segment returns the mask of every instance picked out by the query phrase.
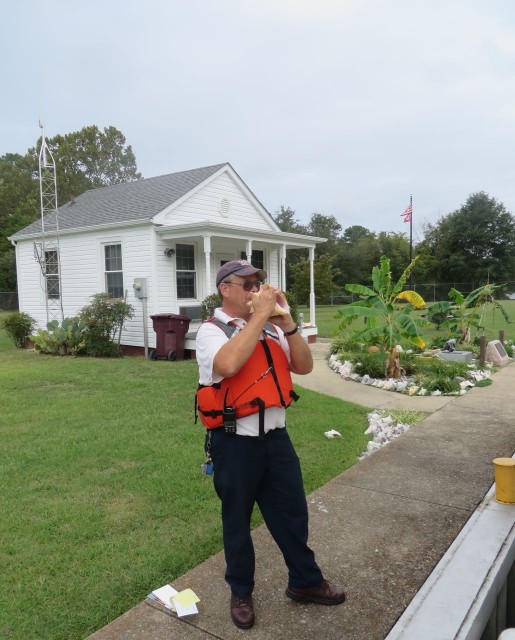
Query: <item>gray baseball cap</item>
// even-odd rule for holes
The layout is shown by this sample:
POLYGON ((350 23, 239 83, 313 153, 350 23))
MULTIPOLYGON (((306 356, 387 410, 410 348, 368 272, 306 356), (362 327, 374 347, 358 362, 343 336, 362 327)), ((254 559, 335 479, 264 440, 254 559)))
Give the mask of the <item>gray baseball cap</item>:
POLYGON ((265 271, 255 267, 245 260, 232 260, 221 266, 217 273, 216 280, 216 286, 217 286, 230 275, 234 274, 240 276, 247 276, 256 274, 260 281, 264 281, 268 275, 265 271))

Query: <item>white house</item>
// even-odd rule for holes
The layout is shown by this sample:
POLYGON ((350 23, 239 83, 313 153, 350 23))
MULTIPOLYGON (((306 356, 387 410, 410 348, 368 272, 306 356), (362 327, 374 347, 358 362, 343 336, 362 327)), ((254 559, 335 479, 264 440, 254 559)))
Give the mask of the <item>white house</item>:
MULTIPOLYGON (((155 334, 150 316, 159 313, 183 314, 198 320, 200 304, 208 295, 216 291, 215 277, 218 267, 226 261, 244 258, 265 269, 270 283, 285 289, 285 262, 287 249, 308 247, 311 270, 310 316, 306 332, 314 341, 316 334, 313 262, 315 245, 326 239, 282 232, 268 212, 235 171, 229 163, 225 163, 88 191, 58 209, 59 239, 46 231, 43 239, 41 219, 14 234, 10 238, 16 249, 19 308, 33 316, 41 327, 46 326, 48 311, 47 295, 59 299, 64 317, 74 316, 97 292, 109 292, 116 296, 126 295, 136 312, 134 318, 126 322, 121 344, 133 347, 155 346, 155 334), (35 254, 35 247, 58 246, 59 279, 47 264, 47 277, 54 275, 54 287, 45 287, 45 279, 35 254), (138 299, 133 283, 145 278, 147 300, 138 299)), ((46 255, 46 262, 51 265, 53 256, 46 255)))

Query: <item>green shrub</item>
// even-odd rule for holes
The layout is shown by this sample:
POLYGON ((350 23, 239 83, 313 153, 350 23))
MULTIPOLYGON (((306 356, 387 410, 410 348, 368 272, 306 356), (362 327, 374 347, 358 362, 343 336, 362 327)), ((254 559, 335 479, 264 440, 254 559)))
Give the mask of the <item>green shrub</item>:
POLYGON ((373 378, 385 378, 386 355, 384 351, 379 351, 370 353, 365 351, 354 355, 355 362, 354 363, 353 370, 357 373, 362 376, 366 374, 373 378))
POLYGON ((512 341, 509 340, 504 343, 504 347, 508 356, 511 358, 515 358, 515 346, 512 341))
POLYGON ((486 378, 476 382, 475 385, 477 387, 483 387, 490 386, 493 382, 490 378, 486 378))
POLYGON ((220 295, 217 293, 212 293, 203 300, 201 304, 201 320, 204 321, 213 316, 215 308, 222 306, 222 301, 220 295))
POLYGON ((288 304, 290 308, 290 313, 295 323, 299 325, 298 306, 297 298, 294 293, 290 292, 284 292, 284 295, 288 304))
POLYGON ((355 341, 352 335, 345 332, 337 336, 332 339, 330 347, 330 354, 337 354, 343 352, 350 352, 354 353, 357 349, 355 341))
POLYGON ((467 378, 469 370, 467 363, 464 361, 450 362, 435 356, 428 359, 419 359, 416 369, 419 372, 429 377, 447 377, 451 378, 460 377, 467 378))
POLYGON ((416 372, 419 360, 416 354, 412 353, 402 352, 400 356, 400 366, 404 371, 404 375, 408 376, 412 376, 416 372))
POLYGON ((441 325, 446 321, 448 315, 448 311, 432 311, 431 306, 428 310, 427 317, 430 322, 435 325, 436 329, 439 330, 441 325))
POLYGON ((93 356, 110 357, 116 357, 120 355, 120 338, 125 320, 134 317, 134 308, 123 299, 114 297, 106 293, 99 293, 91 296, 92 302, 80 311, 79 317, 85 324, 84 336, 86 353, 93 356))
POLYGON ((31 336, 36 350, 42 353, 56 355, 77 355, 85 350, 86 345, 84 338, 85 323, 77 317, 71 318, 64 318, 61 327, 57 319, 47 323, 47 330, 38 329, 37 333, 31 336))
POLYGON ((6 333, 16 347, 23 348, 29 339, 36 325, 36 320, 26 313, 22 312, 13 312, 3 319, 2 325, 6 333))
POLYGON ((439 391, 444 394, 449 394, 458 392, 461 390, 460 383, 460 378, 453 376, 451 371, 447 372, 443 371, 419 370, 413 378, 416 385, 425 389, 430 393, 435 391, 439 391))
POLYGON ((467 351, 471 351, 474 355, 475 357, 479 357, 480 353, 480 342, 478 339, 477 343, 475 339, 474 339, 473 343, 465 344, 460 345, 460 350, 467 351))
POLYGON ((451 378, 443 374, 441 374, 434 377, 421 377, 420 386, 425 388, 430 393, 435 391, 439 391, 443 394, 449 394, 459 392, 461 389, 459 381, 455 378, 451 378))

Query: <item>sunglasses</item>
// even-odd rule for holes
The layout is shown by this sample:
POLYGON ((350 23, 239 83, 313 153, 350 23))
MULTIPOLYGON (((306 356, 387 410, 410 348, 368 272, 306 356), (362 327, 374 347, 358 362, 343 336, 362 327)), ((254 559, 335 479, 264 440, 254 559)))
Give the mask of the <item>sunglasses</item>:
POLYGON ((255 288, 260 289, 263 283, 260 281, 246 281, 243 283, 232 282, 228 282, 224 281, 223 283, 229 285, 233 285, 242 286, 245 291, 248 292, 252 291, 255 288))

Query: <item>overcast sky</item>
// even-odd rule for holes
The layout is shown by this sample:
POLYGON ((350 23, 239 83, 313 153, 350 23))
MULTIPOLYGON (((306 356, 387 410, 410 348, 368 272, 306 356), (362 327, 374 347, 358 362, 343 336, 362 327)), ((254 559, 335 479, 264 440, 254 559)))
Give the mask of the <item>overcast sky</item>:
POLYGON ((8 0, 3 6, 0 27, 1 70, 0 155, 10 152, 23 153, 37 142, 41 117, 48 137, 82 129, 86 125, 117 126, 132 147, 144 178, 228 161, 272 214, 282 205, 291 207, 303 223, 315 212, 336 216, 343 228, 358 224, 375 231, 410 231, 400 215, 413 195, 413 235, 420 236, 422 225, 459 208, 471 193, 484 190, 515 212, 515 7, 513 0, 241 0, 43 0, 8 0))

